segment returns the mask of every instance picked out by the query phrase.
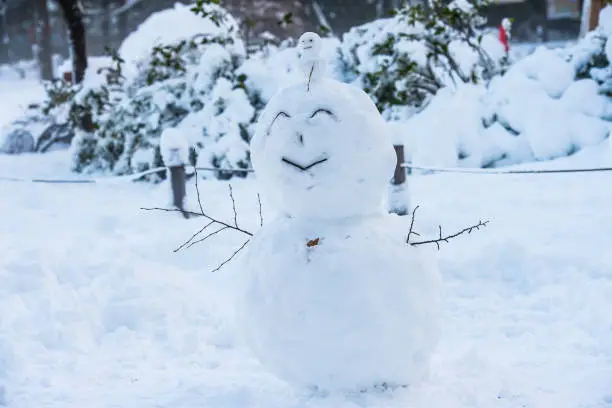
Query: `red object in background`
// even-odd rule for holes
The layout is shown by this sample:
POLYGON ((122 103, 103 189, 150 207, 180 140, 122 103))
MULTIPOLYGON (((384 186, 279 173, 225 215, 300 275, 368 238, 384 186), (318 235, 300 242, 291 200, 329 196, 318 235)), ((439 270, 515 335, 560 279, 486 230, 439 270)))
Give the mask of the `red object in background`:
POLYGON ((506 54, 509 50, 509 45, 508 36, 506 30, 503 26, 503 24, 500 24, 499 29, 499 38, 500 42, 503 44, 506 54))

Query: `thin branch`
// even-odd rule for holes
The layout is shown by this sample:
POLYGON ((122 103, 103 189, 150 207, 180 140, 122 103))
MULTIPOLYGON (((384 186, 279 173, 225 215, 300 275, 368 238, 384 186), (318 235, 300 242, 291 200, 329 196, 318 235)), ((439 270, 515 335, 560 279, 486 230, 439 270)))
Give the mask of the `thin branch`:
POLYGON ((315 69, 315 63, 313 63, 313 64, 310 71, 308 79, 307 90, 309 93, 310 89, 310 85, 314 69, 315 69))
POLYGON ((226 264, 232 260, 250 241, 249 239, 242 244, 242 246, 235 251, 234 252, 228 259, 223 262, 216 268, 211 272, 215 272, 219 270, 226 264))
POLYGON ((195 216, 204 216, 204 215, 200 213, 183 210, 177 209, 175 208, 171 209, 155 207, 149 207, 151 208, 144 207, 139 208, 142 210, 151 211, 156 211, 175 212, 179 212, 195 216))
POLYGON ((211 221, 207 224, 201 229, 190 237, 190 239, 185 242, 173 251, 173 252, 177 252, 187 245, 201 233, 205 230, 211 225, 214 224, 214 221, 211 221))
POLYGON ((419 207, 418 204, 414 209, 412 213, 411 223, 410 226, 408 235, 406 241, 407 244, 411 243, 410 242, 411 235, 415 235, 420 236, 420 234, 416 232, 413 231, 413 228, 415 219, 415 215, 416 211, 419 207))
POLYGON ((260 224, 261 228, 263 226, 263 222, 262 205, 261 200, 259 192, 257 195, 259 208, 259 212, 260 224))
MULTIPOLYGON (((222 221, 217 220, 206 214, 187 211, 182 211, 188 214, 198 216, 203 216, 209 220, 231 229, 241 232, 249 236, 253 236, 254 235, 250 232, 241 228, 237 228, 222 221)), ((155 211, 161 211, 170 212, 181 211, 176 209, 170 209, 155 207, 149 208, 141 207, 140 210, 155 211)))
POLYGON ((237 213, 235 200, 233 194, 233 190, 231 184, 229 184, 229 193, 232 203, 233 210, 234 216, 234 224, 237 228, 238 226, 237 217, 237 213))
POLYGON ((197 196, 197 199, 201 213, 201 215, 205 216, 204 215, 203 207, 201 202, 199 189, 198 184, 198 177, 197 168, 194 167, 195 180, 195 184, 197 196))
POLYGON ((439 237, 436 239, 422 241, 410 243, 413 246, 427 244, 432 243, 436 244, 439 251, 440 247, 440 243, 444 242, 448 243, 449 240, 457 237, 467 232, 469 234, 474 230, 478 230, 482 227, 485 227, 490 221, 479 221, 478 224, 465 228, 453 234, 442 237, 442 229, 439 225, 439 237))
POLYGON ((227 227, 223 227, 213 232, 198 240, 193 242, 187 246, 187 249, 196 244, 202 242, 207 239, 229 228, 227 227))
MULTIPOLYGON (((196 170, 196 183, 195 183, 198 200, 201 212, 200 216, 201 215, 208 219, 226 227, 234 230, 239 231, 249 236, 253 236, 254 235, 250 232, 240 228, 237 225, 233 226, 229 224, 222 221, 216 219, 204 213, 200 199, 200 194, 199 192, 197 172, 196 170)), ((230 195, 231 193, 231 185, 230 187, 230 195)), ((236 212, 235 207, 233 212, 236 212)), ((233 196, 232 199, 233 202, 233 196)))

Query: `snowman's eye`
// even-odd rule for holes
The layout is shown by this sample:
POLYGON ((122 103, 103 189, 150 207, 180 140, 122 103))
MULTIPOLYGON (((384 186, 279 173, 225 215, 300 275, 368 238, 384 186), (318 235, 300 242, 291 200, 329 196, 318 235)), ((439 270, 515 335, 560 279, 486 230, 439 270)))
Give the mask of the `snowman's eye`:
POLYGON ((287 113, 283 111, 279 111, 273 120, 270 124, 268 128, 268 132, 269 134, 270 130, 276 121, 279 117, 290 118, 291 116, 287 113))
POLYGON ((283 117, 290 118, 290 115, 283 111, 280 111, 275 117, 272 123, 274 123, 279 117, 283 117))
POLYGON ((316 110, 311 114, 310 118, 314 118, 316 115, 321 114, 326 114, 330 116, 335 119, 337 119, 336 118, 335 114, 331 111, 327 109, 323 108, 321 108, 316 110))

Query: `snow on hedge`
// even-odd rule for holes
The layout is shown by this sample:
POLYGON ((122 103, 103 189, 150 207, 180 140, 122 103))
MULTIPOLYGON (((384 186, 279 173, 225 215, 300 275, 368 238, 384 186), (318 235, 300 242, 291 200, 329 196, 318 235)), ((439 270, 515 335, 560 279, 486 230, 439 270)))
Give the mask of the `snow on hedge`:
POLYGON ((180 43, 182 41, 188 41, 195 36, 203 33, 213 36, 223 36, 229 33, 238 33, 238 23, 219 8, 212 5, 205 5, 210 12, 223 13, 223 24, 217 24, 213 18, 203 18, 192 11, 190 6, 176 3, 173 8, 153 13, 133 32, 126 37, 118 51, 120 56, 127 61, 139 62, 145 60, 149 57, 151 50, 157 46, 180 43))
MULTIPOLYGON (((396 143, 406 144, 406 157, 421 165, 487 167, 562 157, 608 138, 612 116, 612 68, 609 63, 612 41, 606 41, 612 30, 612 7, 602 9, 600 26, 576 44, 559 50, 541 47, 518 61, 512 61, 495 35, 480 30, 481 19, 475 2, 455 1, 447 5, 437 2, 439 18, 431 17, 416 6, 406 8, 392 18, 382 19, 354 28, 340 40, 324 38, 323 54, 328 64, 328 75, 364 89, 392 124, 396 143)), ((97 58, 88 70, 84 84, 75 88, 60 83, 48 84, 49 97, 44 108, 60 123, 67 123, 77 132, 72 144, 75 171, 127 174, 163 165, 158 139, 165 128, 177 128, 189 141, 191 163, 206 167, 241 169, 250 167, 249 143, 258 114, 278 89, 298 79, 298 53, 291 38, 247 54, 236 20, 220 6, 206 4, 204 16, 194 14, 189 7, 178 4, 172 8, 154 14, 126 39, 115 58, 97 58)), ((246 176, 244 172, 218 172, 216 177, 246 176)))
POLYGON ((237 69, 246 57, 246 51, 234 18, 222 8, 213 4, 204 5, 204 15, 196 15, 189 7, 178 4, 173 8, 156 13, 144 22, 137 31, 128 37, 114 59, 119 79, 118 92, 114 101, 108 98, 109 80, 102 78, 87 78, 75 97, 81 100, 92 93, 103 99, 103 109, 93 113, 94 130, 82 129, 73 143, 76 171, 100 171, 121 174, 131 173, 163 165, 163 161, 159 150, 159 138, 164 129, 174 127, 185 134, 191 147, 191 161, 200 165, 233 168, 245 168, 249 166, 248 148, 249 128, 253 121, 255 110, 248 97, 243 78, 237 74, 237 69), (163 37, 152 37, 155 32, 163 37), (171 32, 166 29, 170 26, 174 27, 171 32))
POLYGON ((387 120, 405 120, 425 107, 438 90, 445 87, 455 87, 465 83, 486 83, 494 76, 504 71, 508 59, 500 42, 482 29, 485 20, 481 16, 482 6, 478 1, 455 0, 447 4, 439 0, 433 0, 430 6, 431 10, 426 10, 420 5, 404 7, 392 18, 378 20, 352 29, 344 36, 340 52, 347 80, 362 88, 372 97, 387 120))
POLYGON ((608 6, 601 11, 601 25, 575 45, 562 49, 551 49, 541 46, 531 54, 512 65, 504 75, 497 76, 488 84, 464 84, 456 88, 446 88, 439 91, 423 112, 410 119, 396 129, 406 139, 412 137, 410 155, 417 164, 429 166, 448 166, 493 167, 536 160, 547 160, 569 155, 588 146, 598 144, 610 136, 612 115, 612 100, 609 86, 612 79, 612 71, 606 51, 612 42, 607 40, 612 30, 612 7, 608 6))

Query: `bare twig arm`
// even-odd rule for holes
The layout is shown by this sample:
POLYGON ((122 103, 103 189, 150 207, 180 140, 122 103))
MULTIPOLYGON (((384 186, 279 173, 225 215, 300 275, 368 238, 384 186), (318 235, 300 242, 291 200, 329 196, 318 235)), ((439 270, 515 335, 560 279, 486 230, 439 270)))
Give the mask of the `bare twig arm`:
POLYGON ((232 202, 232 206, 234 215, 234 224, 237 228, 238 226, 237 217, 237 213, 235 200, 233 194, 233 190, 231 184, 229 184, 229 194, 232 202))
POLYGON ((259 210, 260 226, 263 226, 263 221, 262 206, 260 194, 258 192, 257 196, 258 200, 259 210))
POLYGON ((211 221, 207 224, 197 232, 191 236, 189 240, 182 244, 177 248, 173 251, 175 252, 177 252, 179 251, 187 245, 189 244, 201 233, 214 223, 214 221, 211 221))
POLYGON ((244 242, 241 247, 238 248, 228 259, 223 262, 216 268, 211 272, 215 272, 219 270, 226 264, 232 260, 240 251, 244 249, 246 245, 251 241, 249 240, 248 240, 244 242))
POLYGON ((436 239, 427 240, 409 243, 413 246, 434 243, 432 244, 436 244, 437 248, 440 249, 440 243, 444 242, 448 243, 449 240, 457 237, 465 233, 469 234, 474 230, 478 230, 482 227, 485 227, 490 221, 479 221, 478 224, 467 227, 455 233, 446 236, 442 236, 442 229, 439 225, 439 237, 436 239))
POLYGON ((406 243, 409 244, 410 244, 410 239, 412 234, 419 236, 420 236, 420 234, 416 232, 413 231, 413 228, 415 219, 415 215, 416 211, 419 207, 420 206, 416 206, 413 211, 412 214, 411 222, 408 235, 406 239, 406 243))

